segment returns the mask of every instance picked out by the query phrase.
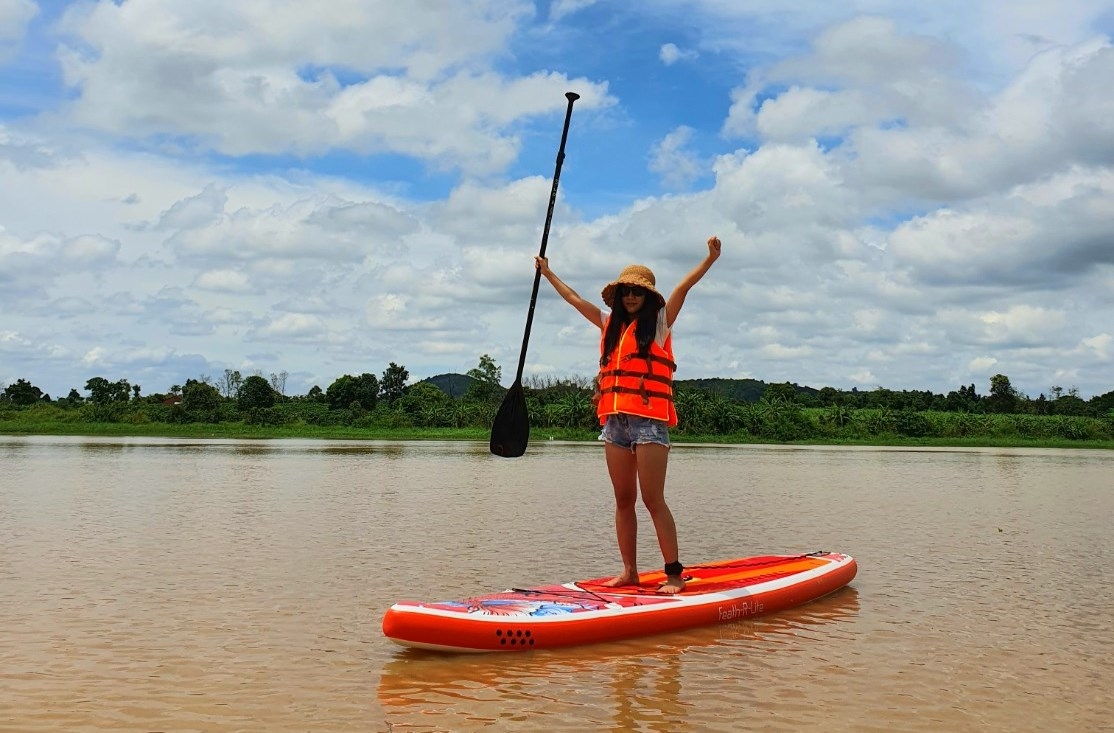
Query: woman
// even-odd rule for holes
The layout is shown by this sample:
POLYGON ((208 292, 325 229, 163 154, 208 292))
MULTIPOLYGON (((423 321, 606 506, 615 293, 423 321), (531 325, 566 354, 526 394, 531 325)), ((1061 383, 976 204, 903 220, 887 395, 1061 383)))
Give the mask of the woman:
POLYGON ((653 521, 663 558, 666 579, 658 591, 670 594, 680 593, 685 587, 674 519, 665 501, 664 494, 669 448, 668 428, 678 424, 672 396, 673 363, 671 329, 691 288, 701 279, 720 255, 721 241, 715 235, 707 240, 708 254, 676 287, 667 301, 655 288, 656 281, 650 268, 632 264, 602 290, 602 298, 612 312, 605 315, 601 309, 580 296, 550 270, 547 258, 535 257, 537 267, 558 293, 601 331, 600 373, 597 377, 597 413, 601 421, 606 460, 616 499, 616 532, 623 565, 622 572, 604 585, 611 587, 638 585, 636 501, 639 493, 653 521))

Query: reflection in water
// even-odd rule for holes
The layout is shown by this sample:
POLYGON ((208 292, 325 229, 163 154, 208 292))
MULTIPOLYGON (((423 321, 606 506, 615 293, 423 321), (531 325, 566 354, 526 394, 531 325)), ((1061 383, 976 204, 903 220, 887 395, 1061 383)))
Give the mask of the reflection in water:
MULTIPOLYGON (((687 563, 771 552, 844 551, 857 557, 860 571, 851 588, 803 607, 765 617, 659 637, 560 651, 458 657, 405 652, 381 636, 382 613, 396 600, 459 598, 478 592, 604 575, 618 568, 612 528, 613 501, 599 445, 539 442, 520 460, 493 459, 484 443, 126 439, 0 437, 0 729, 29 733, 68 731, 386 731, 573 731, 921 731, 1104 730, 1114 705, 1114 629, 1110 622, 1114 452, 677 446, 671 460, 669 489, 687 563)), ((646 565, 659 553, 644 512, 638 550, 646 565)))

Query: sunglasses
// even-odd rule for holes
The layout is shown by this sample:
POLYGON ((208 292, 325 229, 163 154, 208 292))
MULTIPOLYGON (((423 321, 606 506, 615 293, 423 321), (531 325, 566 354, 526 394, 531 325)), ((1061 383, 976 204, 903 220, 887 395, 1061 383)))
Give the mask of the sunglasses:
POLYGON ((622 298, 631 295, 635 297, 643 297, 647 294, 647 290, 645 288, 638 286, 632 286, 620 285, 617 289, 618 296, 622 298))

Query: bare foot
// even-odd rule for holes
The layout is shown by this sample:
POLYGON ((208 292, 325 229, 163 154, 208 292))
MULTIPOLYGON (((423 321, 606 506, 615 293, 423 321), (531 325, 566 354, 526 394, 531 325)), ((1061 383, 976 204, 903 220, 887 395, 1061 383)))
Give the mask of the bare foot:
POLYGON ((677 594, 684 590, 686 584, 681 576, 668 576, 665 582, 661 584, 657 590, 658 593, 667 594, 677 594))
POLYGON ((640 584, 639 578, 637 574, 632 575, 630 574, 624 573, 602 584, 605 587, 611 587, 636 586, 640 584))

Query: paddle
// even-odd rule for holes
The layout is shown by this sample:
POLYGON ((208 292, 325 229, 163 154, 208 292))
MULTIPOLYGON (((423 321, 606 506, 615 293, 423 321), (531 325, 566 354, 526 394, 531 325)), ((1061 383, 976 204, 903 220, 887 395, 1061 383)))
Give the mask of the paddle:
MULTIPOLYGON (((490 450, 492 454, 507 458, 523 456, 529 440, 530 425, 527 405, 521 382, 541 276, 540 270, 536 270, 525 329, 515 381, 507 393, 494 419, 490 439, 490 450)), ((544 257, 551 225, 573 105, 580 96, 572 91, 565 94, 568 102, 560 144, 557 155, 549 203, 540 246, 539 257, 544 257)))

